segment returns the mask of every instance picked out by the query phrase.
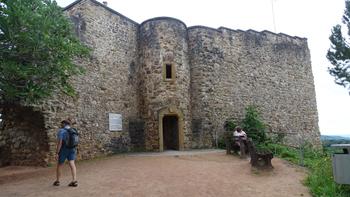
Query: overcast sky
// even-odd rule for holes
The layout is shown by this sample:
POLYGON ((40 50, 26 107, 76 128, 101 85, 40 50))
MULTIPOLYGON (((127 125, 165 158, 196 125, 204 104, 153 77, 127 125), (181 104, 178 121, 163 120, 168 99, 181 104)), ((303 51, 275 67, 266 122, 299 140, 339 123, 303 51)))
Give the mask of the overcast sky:
MULTIPOLYGON (((350 97, 346 89, 334 83, 334 78, 328 74, 327 69, 330 65, 325 56, 330 44, 328 39, 332 26, 341 22, 341 19, 345 6, 344 0, 214 0, 173 0, 169 1, 165 0, 149 0, 145 1, 135 0, 106 0, 109 7, 139 23, 151 18, 162 16, 167 16, 176 18, 181 20, 187 24, 187 26, 200 25, 216 28, 222 26, 234 29, 240 29, 244 30, 253 29, 259 31, 267 30, 278 33, 280 32, 295 36, 304 37, 308 38, 308 42, 311 55, 312 65, 316 89, 316 94, 319 117, 319 123, 321 134, 342 135, 350 135, 350 121, 348 113, 350 112, 350 97)), ((57 0, 58 4, 63 7, 75 1, 73 0, 57 0)))

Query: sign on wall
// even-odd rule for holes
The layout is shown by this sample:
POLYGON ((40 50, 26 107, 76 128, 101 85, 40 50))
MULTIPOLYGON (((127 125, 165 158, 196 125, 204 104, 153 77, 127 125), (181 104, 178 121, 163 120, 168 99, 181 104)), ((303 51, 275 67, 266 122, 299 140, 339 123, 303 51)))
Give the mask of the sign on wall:
POLYGON ((120 114, 113 113, 109 113, 109 130, 112 131, 122 131, 122 115, 120 114))

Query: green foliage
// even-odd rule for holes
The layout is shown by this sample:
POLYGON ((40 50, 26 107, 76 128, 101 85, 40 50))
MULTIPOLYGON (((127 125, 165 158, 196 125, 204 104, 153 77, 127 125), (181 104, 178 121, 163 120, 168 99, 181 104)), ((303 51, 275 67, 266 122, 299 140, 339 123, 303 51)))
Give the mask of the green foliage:
POLYGON ((350 187, 345 185, 341 185, 334 182, 333 174, 332 169, 332 164, 331 157, 328 153, 326 156, 322 156, 314 158, 312 163, 311 161, 309 164, 310 173, 309 175, 305 182, 307 186, 309 186, 311 193, 315 196, 326 196, 345 197, 349 197, 350 191, 350 187))
POLYGON ((329 68, 329 73, 335 77, 335 83, 341 85, 350 90, 350 70, 349 66, 350 52, 350 47, 348 41, 350 33, 350 0, 345 0, 346 7, 345 11, 343 15, 343 23, 347 28, 347 37, 342 34, 342 25, 337 25, 333 27, 331 37, 330 35, 331 47, 327 53, 327 58, 331 63, 335 67, 329 68))
MULTIPOLYGON (((268 150, 274 153, 274 155, 298 165, 301 164, 309 169, 309 175, 305 182, 305 183, 310 189, 313 196, 322 197, 334 196, 335 197, 350 197, 350 185, 340 185, 334 182, 332 170, 331 154, 337 151, 324 146, 324 150, 313 149, 311 145, 306 143, 302 144, 300 148, 294 148, 279 144, 283 141, 284 134, 277 134, 271 138, 267 138, 266 133, 266 128, 256 108, 252 106, 247 106, 245 117, 242 122, 243 129, 247 132, 248 136, 252 138, 256 144, 256 148, 260 150, 268 150)), ((219 141, 219 145, 225 147, 225 139, 221 138, 219 141)))
POLYGON ((218 141, 218 148, 221 149, 226 149, 226 141, 225 136, 221 136, 218 141))
POLYGON ((261 144, 266 143, 267 138, 266 133, 266 127, 262 120, 261 121, 260 115, 255 106, 248 106, 246 109, 246 111, 244 119, 243 118, 242 124, 243 130, 247 133, 248 137, 252 138, 255 143, 257 143, 257 145, 261 144))
POLYGON ((284 138, 285 138, 285 133, 276 133, 278 134, 274 134, 271 138, 271 141, 274 143, 282 143, 284 138))
POLYGON ((305 183, 310 189, 313 196, 322 197, 334 196, 335 197, 350 197, 350 185, 340 185, 334 182, 332 170, 331 154, 337 151, 324 146, 324 150, 313 149, 311 145, 307 143, 302 144, 299 148, 295 148, 279 144, 282 140, 283 142, 284 134, 277 134, 271 138, 267 138, 266 133, 266 128, 256 108, 252 106, 247 106, 245 117, 242 122, 242 127, 247 133, 249 137, 253 138, 256 144, 256 148, 260 150, 268 150, 274 153, 274 155, 298 165, 301 164, 309 169, 309 175, 305 183))
POLYGON ((69 76, 82 73, 83 69, 75 65, 71 59, 88 55, 89 49, 80 43, 74 34, 72 26, 69 20, 55 1, 47 0, 1 0, 0 7, 0 102, 23 103, 34 103, 42 99, 49 97, 54 91, 59 90, 69 95, 74 95, 74 90, 68 81, 69 76))
POLYGON ((233 131, 237 126, 237 125, 234 120, 230 119, 226 121, 225 124, 225 130, 228 131, 233 131))
MULTIPOLYGON (((326 149, 326 152, 318 150, 315 150, 307 146, 306 146, 304 150, 304 162, 305 166, 309 169, 309 175, 305 181, 305 184, 309 187, 311 192, 313 196, 322 197, 334 196, 335 197, 349 197, 350 191, 350 186, 346 185, 340 185, 334 182, 332 170, 331 154, 335 150, 326 149)), ((268 144, 267 147, 277 156, 296 164, 300 164, 300 150, 282 145, 278 144, 268 144)))
POLYGON ((314 161, 309 165, 312 171, 305 183, 312 189, 312 193, 319 196, 327 196, 346 197, 350 197, 350 185, 341 185, 334 182, 332 164, 331 158, 333 153, 342 153, 342 151, 338 148, 324 147, 324 148, 321 154, 318 154, 314 161), (324 187, 324 190, 319 188, 324 187))
POLYGON ((224 126, 224 130, 225 130, 224 134, 219 137, 218 142, 218 148, 223 149, 227 148, 226 147, 226 142, 227 138, 231 135, 232 137, 232 131, 234 131, 234 130, 237 126, 237 125, 233 119, 229 119, 225 121, 224 126))
POLYGON ((267 144, 266 147, 268 149, 272 152, 274 153, 274 155, 278 156, 284 159, 292 162, 297 164, 299 159, 298 151, 296 149, 282 145, 278 144, 267 144))

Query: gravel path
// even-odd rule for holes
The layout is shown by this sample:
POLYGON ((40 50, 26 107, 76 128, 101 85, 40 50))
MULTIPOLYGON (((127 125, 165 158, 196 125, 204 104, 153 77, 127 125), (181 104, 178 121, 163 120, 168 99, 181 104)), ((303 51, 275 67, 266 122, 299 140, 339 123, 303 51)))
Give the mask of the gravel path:
POLYGON ((44 168, 12 167, 0 168, 0 196, 60 196, 109 196, 126 197, 131 196, 140 197, 144 196, 177 197, 186 196, 190 197, 221 196, 264 197, 280 197, 311 196, 302 182, 306 175, 305 171, 301 168, 291 165, 284 161, 277 158, 272 159, 274 169, 268 172, 252 170, 248 160, 226 155, 223 151, 208 151, 171 152, 120 155, 77 163, 79 185, 76 189, 67 186, 70 180, 69 166, 65 165, 61 186, 57 187, 52 186, 55 175, 55 168, 44 168))

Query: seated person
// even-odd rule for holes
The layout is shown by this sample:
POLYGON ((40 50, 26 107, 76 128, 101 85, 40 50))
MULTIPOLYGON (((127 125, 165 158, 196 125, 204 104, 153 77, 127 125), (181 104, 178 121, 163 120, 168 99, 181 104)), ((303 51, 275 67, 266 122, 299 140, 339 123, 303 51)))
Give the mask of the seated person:
POLYGON ((246 141, 247 139, 247 135, 240 127, 236 127, 236 129, 233 134, 234 138, 235 141, 239 141, 239 138, 241 138, 241 139, 246 141))
POLYGON ((247 148, 247 135, 240 127, 236 127, 236 128, 233 134, 234 140, 235 145, 239 147, 240 147, 240 139, 242 139, 243 143, 244 143, 246 152, 248 151, 247 148))

